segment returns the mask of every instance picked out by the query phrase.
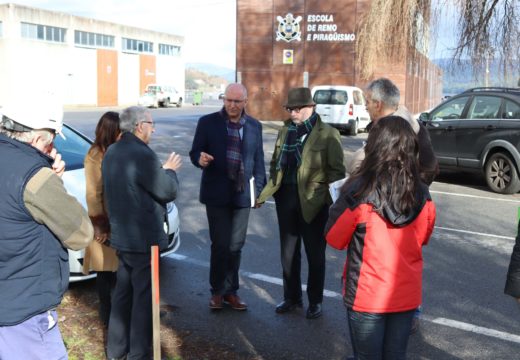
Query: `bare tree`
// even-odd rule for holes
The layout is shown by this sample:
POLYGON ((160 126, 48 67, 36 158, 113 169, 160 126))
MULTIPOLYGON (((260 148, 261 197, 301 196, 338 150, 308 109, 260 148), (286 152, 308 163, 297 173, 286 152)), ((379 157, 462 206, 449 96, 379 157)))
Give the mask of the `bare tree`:
POLYGON ((424 42, 435 42, 435 35, 428 38, 429 34, 436 34, 435 28, 439 23, 435 20, 442 16, 446 16, 445 9, 456 7, 460 20, 458 24, 457 43, 453 50, 453 60, 460 63, 461 59, 469 59, 475 71, 479 71, 490 57, 498 59, 504 72, 520 70, 520 0, 438 0, 437 8, 432 9, 432 0, 373 0, 369 10, 361 22, 358 31, 358 67, 363 77, 367 78, 371 76, 378 59, 396 60, 408 55, 414 56, 414 49, 421 49, 424 42))
POLYGON ((489 57, 499 59, 504 73, 510 70, 518 71, 520 67, 519 61, 520 51, 520 0, 456 0, 462 19, 460 23, 457 47, 454 50, 454 60, 459 60, 466 57, 470 59, 474 70, 481 68, 489 57))

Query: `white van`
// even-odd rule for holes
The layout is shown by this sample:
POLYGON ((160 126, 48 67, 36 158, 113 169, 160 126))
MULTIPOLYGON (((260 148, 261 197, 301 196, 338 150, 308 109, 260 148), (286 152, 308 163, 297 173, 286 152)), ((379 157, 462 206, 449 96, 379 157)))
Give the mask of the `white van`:
POLYGON ((160 106, 167 107, 171 104, 175 104, 177 107, 181 107, 183 99, 181 94, 173 86, 153 84, 146 85, 145 93, 141 96, 138 103, 140 106, 151 107, 158 107, 160 106))
POLYGON ((313 87, 312 92, 313 99, 316 104, 316 111, 320 116, 322 120, 341 131, 347 131, 351 135, 356 135, 360 130, 364 130, 370 121, 370 117, 366 109, 365 100, 361 89, 351 86, 327 85, 313 87))

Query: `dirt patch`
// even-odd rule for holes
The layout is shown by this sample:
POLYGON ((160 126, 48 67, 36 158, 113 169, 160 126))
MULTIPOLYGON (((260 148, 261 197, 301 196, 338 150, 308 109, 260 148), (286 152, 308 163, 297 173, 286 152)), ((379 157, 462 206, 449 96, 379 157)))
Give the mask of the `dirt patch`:
MULTIPOLYGON (((106 337, 106 331, 99 319, 97 311, 98 303, 94 280, 75 284, 71 284, 61 304, 58 308, 59 324, 69 356, 69 360, 102 360, 106 358, 104 352, 106 337)), ((162 358, 169 360, 258 360, 262 358, 239 353, 218 344, 209 343, 192 332, 175 329, 168 325, 169 321, 161 321, 161 338, 162 358)), ((161 306, 161 317, 166 318, 174 309, 168 306, 161 306)))

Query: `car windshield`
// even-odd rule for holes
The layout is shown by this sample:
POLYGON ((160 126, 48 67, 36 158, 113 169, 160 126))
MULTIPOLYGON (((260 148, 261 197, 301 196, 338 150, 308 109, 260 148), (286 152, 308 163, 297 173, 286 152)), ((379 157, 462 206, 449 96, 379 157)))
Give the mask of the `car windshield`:
POLYGON ((54 146, 61 155, 66 165, 66 170, 72 170, 84 168, 83 161, 91 145, 90 141, 67 126, 63 125, 62 132, 66 139, 64 139, 59 135, 57 135, 54 142, 54 146))
POLYGON ((430 118, 435 121, 444 120, 449 120, 460 119, 462 115, 463 111, 468 100, 468 97, 460 97, 449 101, 438 107, 436 110, 432 111, 430 118))
POLYGON ((160 87, 154 86, 148 86, 146 89, 146 93, 149 94, 156 94, 158 92, 159 88, 160 87))
POLYGON ((334 90, 317 90, 315 94, 313 99, 316 104, 341 105, 345 105, 347 102, 348 96, 346 91, 340 90, 334 90))

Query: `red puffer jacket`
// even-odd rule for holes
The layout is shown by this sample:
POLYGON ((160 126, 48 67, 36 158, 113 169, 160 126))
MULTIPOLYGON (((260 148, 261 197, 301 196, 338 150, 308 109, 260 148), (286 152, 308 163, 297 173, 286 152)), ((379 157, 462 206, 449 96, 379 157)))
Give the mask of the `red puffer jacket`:
POLYGON ((417 196, 417 206, 408 214, 401 214, 388 206, 383 206, 380 212, 375 210, 381 207, 377 195, 365 200, 356 199, 353 195, 355 191, 354 187, 342 193, 337 201, 330 209, 329 219, 326 228, 326 239, 330 246, 341 250, 347 248, 347 258, 344 269, 344 285, 343 292, 345 304, 354 311, 376 313, 402 312, 416 308, 421 304, 423 259, 422 258, 422 246, 427 243, 433 231, 435 220, 435 207, 431 199, 427 186, 422 184, 417 196))

